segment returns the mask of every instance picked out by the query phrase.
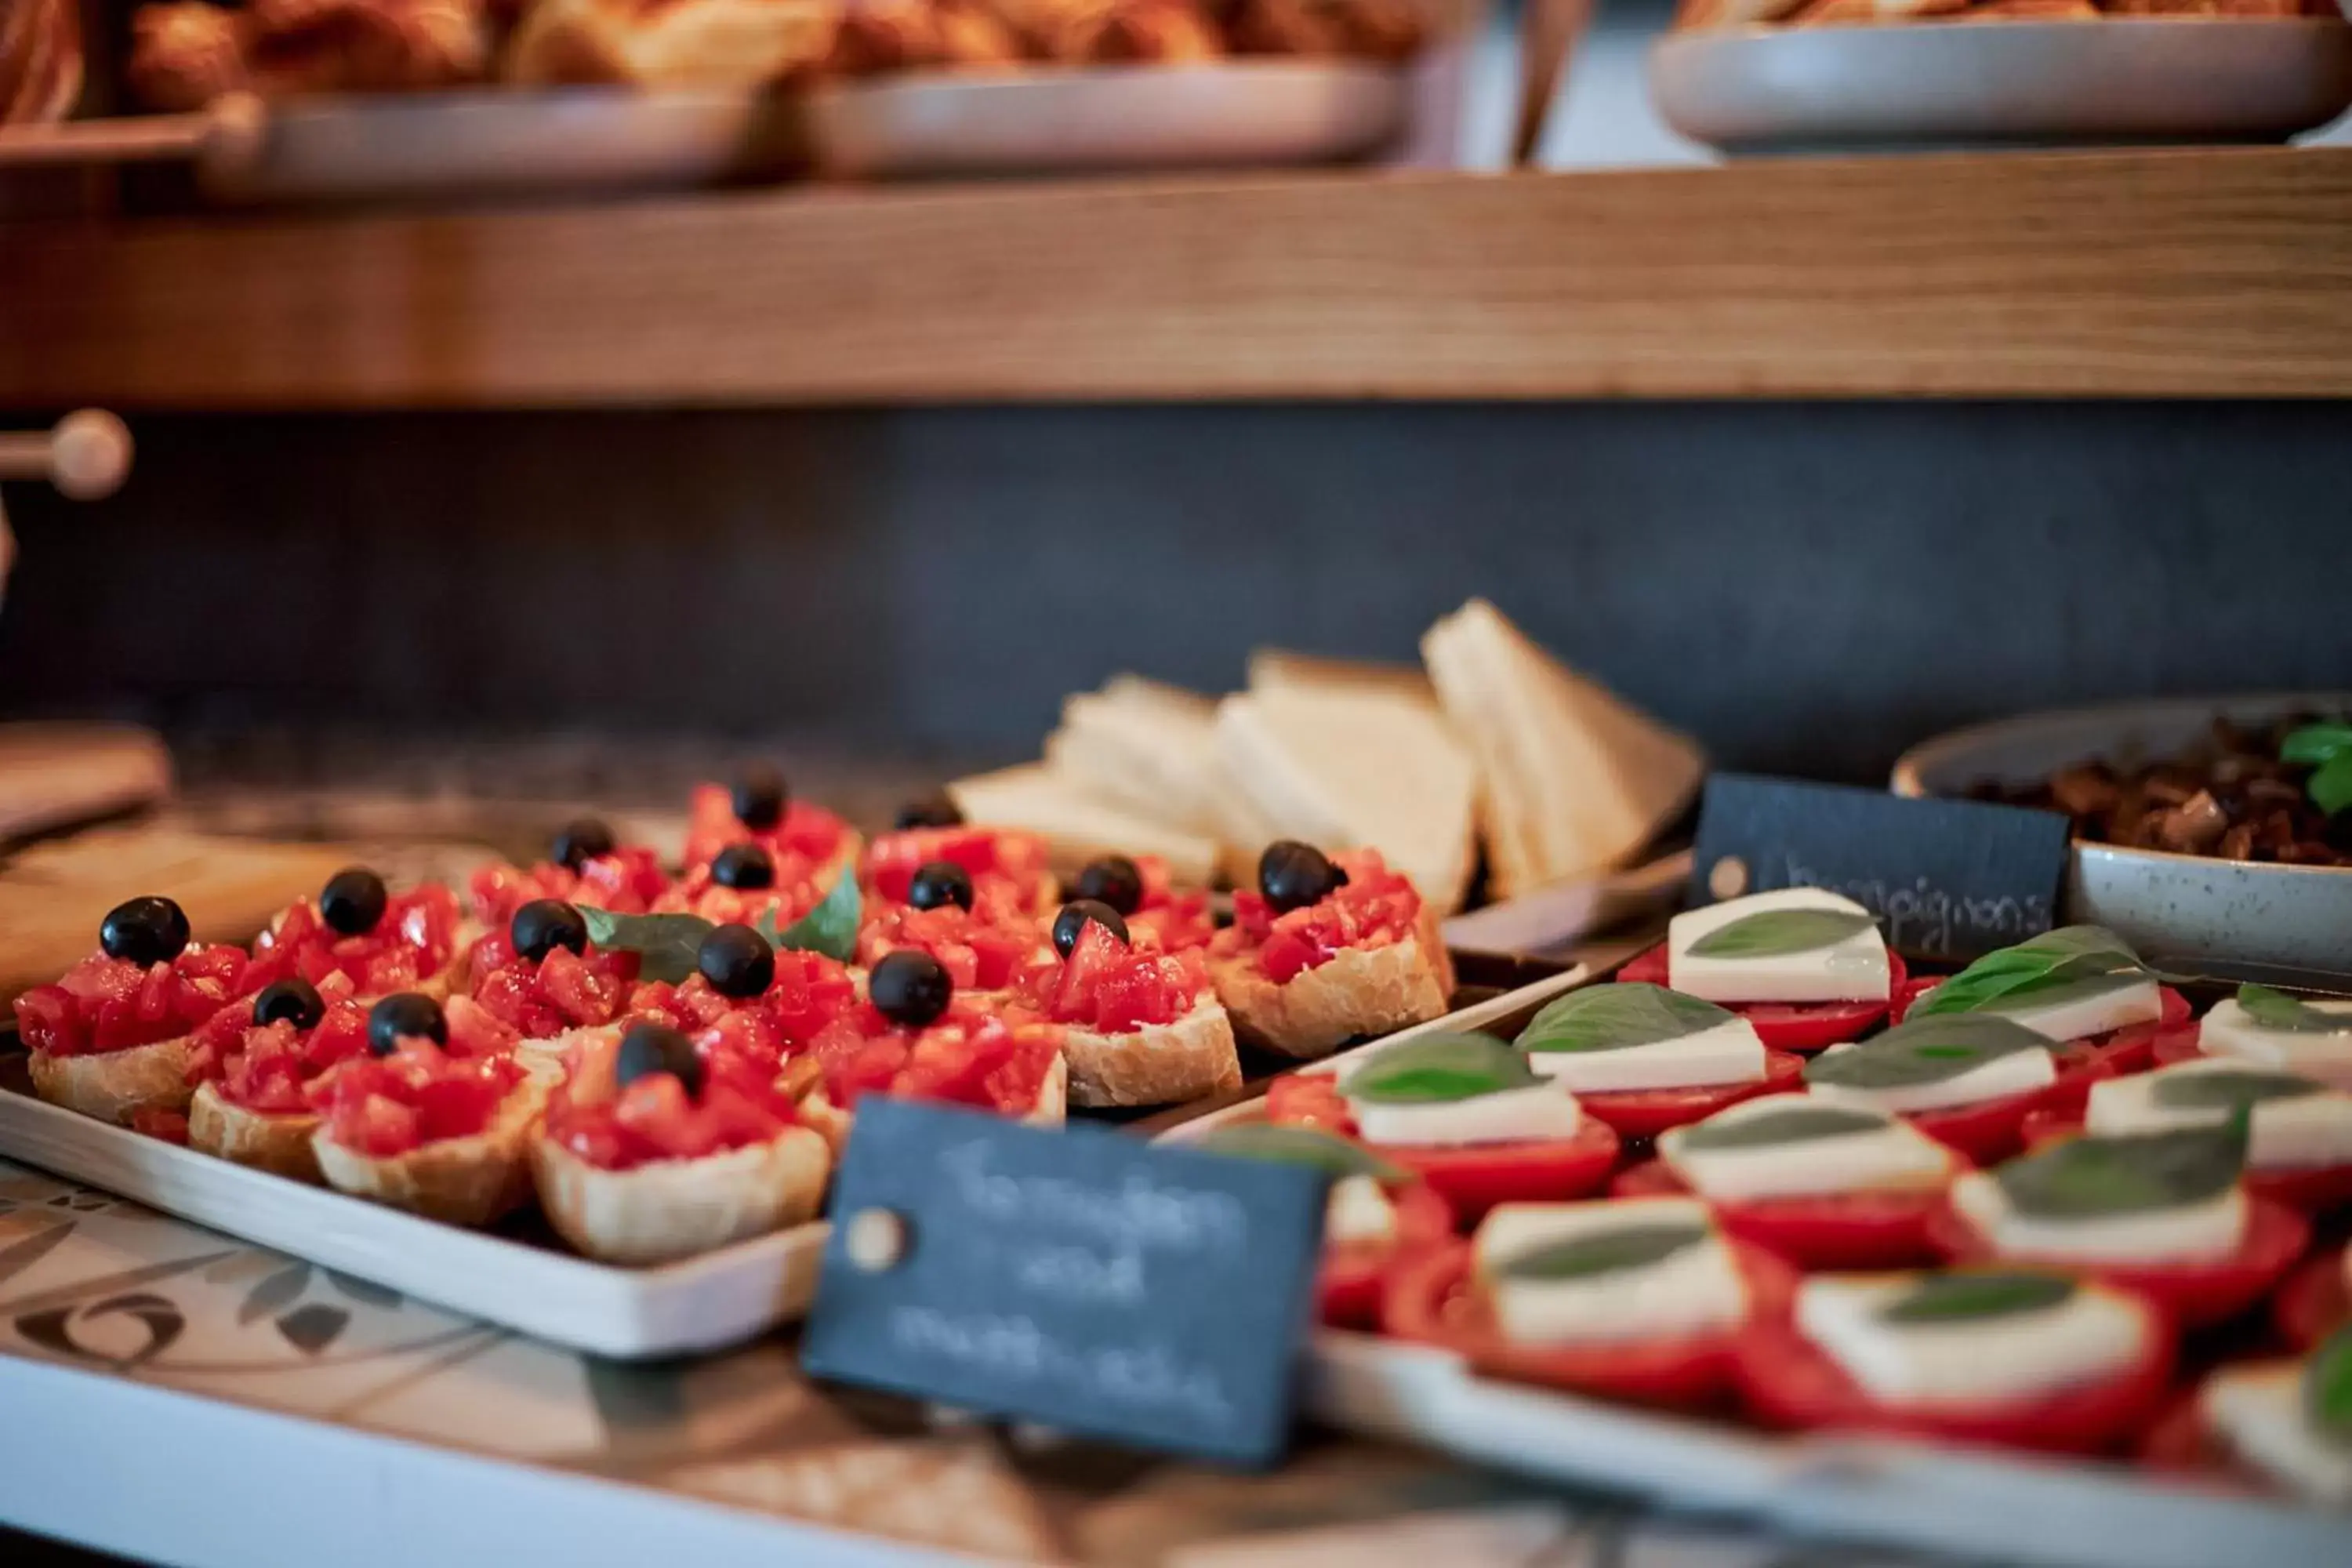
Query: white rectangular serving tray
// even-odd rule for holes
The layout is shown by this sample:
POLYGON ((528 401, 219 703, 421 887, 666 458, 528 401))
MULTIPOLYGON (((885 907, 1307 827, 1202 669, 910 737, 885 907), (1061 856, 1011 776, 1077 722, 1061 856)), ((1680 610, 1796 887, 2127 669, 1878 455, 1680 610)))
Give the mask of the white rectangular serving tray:
MULTIPOLYGON (((1550 1480, 1612 1488, 1684 1508, 1740 1514, 1810 1534, 2079 1568, 2302 1568, 2352 1563, 2352 1517, 2104 1465, 1870 1436, 1774 1436, 1738 1425, 1651 1412, 1480 1376, 1452 1352, 1366 1334, 1323 1330, 1311 1337, 1303 1404, 1314 1416, 1344 1430, 1420 1444, 1465 1459, 1550 1480)), ((1491 1027, 1508 1036, 1554 996, 1601 977, 1582 965, 1435 1022, 1316 1062, 1300 1070, 1330 1074, 1352 1058, 1417 1033, 1491 1027)), ((1172 1127, 1161 1137, 1185 1142, 1257 1110, 1253 1100, 1172 1127)))
POLYGON ((596 1263, 547 1247, 439 1223, 236 1164, 54 1107, 26 1091, 21 1061, 0 1058, 0 1154, 105 1190, 155 1209, 487 1321, 601 1356, 638 1359, 715 1350, 801 1317, 812 1299, 828 1226, 815 1222, 656 1268, 629 1268, 596 1263))

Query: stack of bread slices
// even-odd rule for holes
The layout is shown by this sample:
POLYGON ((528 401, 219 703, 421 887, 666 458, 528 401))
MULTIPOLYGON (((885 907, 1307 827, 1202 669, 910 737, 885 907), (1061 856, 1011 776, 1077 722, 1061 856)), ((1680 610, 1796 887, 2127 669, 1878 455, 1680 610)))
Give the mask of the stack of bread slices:
POLYGON ((1276 838, 1299 838, 1327 849, 1375 847, 1435 906, 1451 913, 1467 899, 1483 841, 1490 900, 1502 900, 1552 884, 1591 878, 1631 861, 1686 807, 1705 770, 1699 748, 1554 660, 1483 599, 1434 624, 1421 641, 1424 668, 1342 663, 1264 649, 1250 658, 1247 689, 1218 700, 1129 674, 1068 699, 1041 762, 957 781, 949 790, 968 821, 1040 832, 1072 867, 1101 853, 1162 856, 1178 883, 1253 882, 1258 853, 1276 838))

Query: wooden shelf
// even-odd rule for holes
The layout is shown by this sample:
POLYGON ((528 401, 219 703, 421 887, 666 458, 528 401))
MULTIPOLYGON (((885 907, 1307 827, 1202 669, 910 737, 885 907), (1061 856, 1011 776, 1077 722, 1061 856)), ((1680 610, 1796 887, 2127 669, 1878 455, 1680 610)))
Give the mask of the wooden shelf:
POLYGON ((2260 150, 1762 163, 1721 169, 1517 176, 1272 176, 1235 181, 737 194, 590 208, 0 226, 0 405, 251 409, 912 403, 953 400, 1879 396, 2344 396, 2352 394, 2352 151, 2260 150))

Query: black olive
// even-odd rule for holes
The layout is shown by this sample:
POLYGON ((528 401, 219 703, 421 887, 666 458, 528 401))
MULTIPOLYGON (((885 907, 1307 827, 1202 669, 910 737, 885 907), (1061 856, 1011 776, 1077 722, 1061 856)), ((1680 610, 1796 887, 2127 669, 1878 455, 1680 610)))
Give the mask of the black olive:
POLYGON ((1098 858, 1083 867, 1075 882, 1071 896, 1076 900, 1095 900, 1109 906, 1122 916, 1135 913, 1140 906, 1144 891, 1142 874, 1135 860, 1117 855, 1098 858))
POLYGON ((557 947, 566 948, 575 954, 583 954, 589 941, 588 925, 578 908, 563 900, 545 899, 530 901, 517 910, 510 922, 509 936, 515 952, 534 962, 541 962, 557 947))
POLYGON ((950 861, 939 860, 926 863, 919 868, 908 883, 908 902, 918 910, 931 910, 951 903, 969 912, 974 906, 974 888, 970 875, 962 867, 950 861))
POLYGON ((150 896, 132 899, 114 908, 105 916, 100 928, 100 946, 109 957, 145 965, 172 961, 188 946, 191 933, 188 920, 179 905, 168 898, 150 896))
POLYGON ((1277 914, 1318 903, 1346 881, 1346 876, 1319 851, 1302 842, 1285 840, 1267 846, 1259 861, 1258 877, 1260 892, 1277 914))
POLYGON ((612 854, 616 847, 616 841, 610 826, 597 817, 582 817, 566 824, 555 836, 551 846, 551 859, 576 874, 588 860, 612 854))
POLYGON ((902 830, 961 826, 963 820, 962 815, 952 800, 942 793, 913 800, 902 805, 895 819, 896 829, 902 830))
POLYGON ((1082 899, 1066 904, 1056 916, 1052 928, 1052 940, 1056 950, 1066 960, 1069 957, 1087 923, 1091 921, 1106 928, 1124 945, 1130 942, 1129 929, 1119 912, 1106 903, 1095 900, 1082 899))
POLYGON ((732 791, 731 801, 735 814, 743 825, 758 832, 773 828, 782 820, 790 797, 783 775, 774 768, 763 766, 752 768, 741 775, 732 791))
POLYGON ((656 1023, 642 1022, 630 1026, 620 1042, 615 1059, 615 1080, 622 1088, 654 1073, 667 1073, 677 1079, 689 1099, 698 1097, 704 1080, 703 1065, 689 1037, 680 1031, 656 1023))
POLYGON ((299 1031, 314 1028, 322 1021, 326 1004, 314 985, 300 977, 289 977, 271 983, 256 994, 251 1014, 256 1026, 265 1026, 280 1021, 291 1022, 299 1031))
POLYGON ((775 881, 774 861, 768 851, 756 844, 740 843, 728 846, 719 851, 711 863, 711 878, 718 885, 740 890, 752 890, 772 888, 775 881))
POLYGON ((868 980, 869 997, 874 1006, 891 1022, 919 1028, 938 1018, 947 1008, 954 994, 952 982, 943 964, 929 954, 913 949, 889 952, 873 966, 868 980))
POLYGON ((740 999, 756 996, 766 991, 775 976, 775 953, 767 939, 747 925, 732 923, 717 926, 701 940, 697 952, 697 968, 712 988, 724 996, 740 999))
POLYGON ((354 867, 339 871, 327 882, 319 898, 320 915, 331 929, 346 936, 362 935, 373 931, 383 916, 388 904, 388 892, 382 877, 369 868, 354 867))
POLYGON ((390 1056, 403 1038, 425 1037, 438 1045, 447 1044, 447 1024, 442 1008, 433 999, 419 993, 409 992, 389 994, 375 1004, 369 1015, 368 1045, 373 1056, 390 1056))

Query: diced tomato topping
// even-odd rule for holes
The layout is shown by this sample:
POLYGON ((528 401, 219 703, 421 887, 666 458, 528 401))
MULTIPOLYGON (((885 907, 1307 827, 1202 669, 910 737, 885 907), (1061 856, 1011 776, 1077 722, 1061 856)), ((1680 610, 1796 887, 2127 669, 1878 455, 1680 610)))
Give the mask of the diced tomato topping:
POLYGON ((515 911, 527 902, 546 899, 589 905, 617 913, 645 913, 669 887, 669 879, 655 852, 642 847, 623 847, 610 854, 585 859, 577 872, 556 862, 541 862, 526 868, 501 863, 478 868, 469 880, 470 899, 478 920, 503 931, 515 911))
POLYGON ((1377 851, 1362 850, 1336 854, 1331 858, 1349 879, 1318 903, 1276 915, 1260 893, 1245 889, 1234 894, 1234 925, 1212 938, 1211 951, 1224 956, 1255 950, 1261 972, 1279 985, 1350 949, 1369 949, 1391 945, 1415 935, 1421 919, 1422 900, 1408 879, 1388 868, 1377 851))
POLYGON ((690 1097, 679 1079, 668 1073, 647 1074, 624 1088, 614 1082, 612 1059, 619 1042, 615 1037, 592 1042, 567 1083, 550 1099, 547 1133, 577 1157, 604 1170, 625 1170, 657 1161, 698 1159, 771 1141, 796 1122, 796 1106, 775 1084, 772 1063, 755 1063, 716 1043, 698 1042, 706 1074, 698 1094, 690 1097))
POLYGON ((856 986, 845 966, 818 952, 782 949, 775 954, 775 976, 767 991, 755 998, 735 999, 718 993, 699 973, 679 983, 650 982, 636 985, 629 999, 625 1017, 658 1022, 694 1037, 698 1046, 719 1045, 734 1056, 762 1063, 772 1071, 785 1057, 806 1049, 828 1023, 857 1005, 856 986))
POLYGON ((271 1114, 300 1114, 309 1110, 308 1087, 334 1067, 367 1055, 368 1009, 347 994, 331 1001, 320 1023, 309 1031, 299 1030, 291 1021, 281 1020, 264 1026, 253 1025, 245 1008, 226 1008, 194 1036, 189 1082, 212 1082, 221 1097, 247 1110, 271 1114))
MULTIPOLYGON (((478 1134, 487 1128, 524 1072, 508 1053, 466 1058, 422 1041, 409 1040, 384 1058, 366 1056, 347 1062, 311 1083, 306 1096, 311 1108, 326 1116, 329 1137, 352 1151, 374 1159, 394 1158, 427 1143, 478 1134)), ((452 1014, 451 1029, 453 1047, 458 1038, 457 1019, 452 1014)))
POLYGON ((1125 918, 1139 946, 1148 935, 1163 951, 1175 952, 1207 946, 1217 932, 1205 889, 1179 893, 1171 886, 1170 868, 1164 858, 1146 855, 1133 858, 1142 878, 1143 892, 1138 909, 1125 918))
POLYGON ((908 829, 882 836, 868 847, 865 874, 866 885, 879 899, 893 904, 904 904, 916 871, 925 864, 944 860, 964 868, 974 886, 974 913, 984 920, 1000 921, 1036 914, 1052 903, 1059 888, 1050 869, 1047 845, 1036 836, 1013 830, 964 826, 908 829))
POLYGON ((393 898, 374 930, 357 936, 343 936, 326 924, 312 901, 306 900, 290 906, 255 944, 253 967, 265 976, 261 984, 294 975, 320 985, 330 974, 341 974, 352 982, 358 994, 372 997, 413 989, 446 970, 455 953, 459 911, 456 895, 444 885, 428 884, 393 898))
POLYGON ((56 1056, 97 1054, 176 1038, 205 1024, 230 1002, 248 995, 268 981, 241 950, 233 946, 192 944, 173 960, 145 967, 98 952, 85 958, 53 984, 32 988, 16 1000, 16 1012, 21 1038, 30 1049, 56 1056))
POLYGON ((1050 951, 1036 921, 1009 915, 1000 922, 948 904, 928 910, 899 905, 884 909, 868 920, 858 935, 858 961, 868 968, 890 952, 910 949, 925 952, 943 964, 957 990, 1001 990, 1013 984, 1024 967, 1050 951))
POLYGON ((971 1105, 1018 1117, 1033 1110, 1061 1048, 1062 1030, 1055 1025, 1016 1015, 1002 1017, 958 1004, 933 1024, 919 1031, 894 1026, 868 1004, 845 1012, 820 1033, 811 1047, 830 1100, 845 1110, 868 1092, 971 1105))
POLYGON ((775 860, 775 882, 769 888, 739 889, 716 883, 708 863, 690 867, 652 906, 655 913, 692 913, 718 924, 737 923, 755 926, 766 921, 781 931, 814 910, 832 889, 832 879, 847 872, 828 870, 819 864, 779 855, 775 860))
POLYGON ((1129 1033, 1149 1026, 1164 1026, 1189 1013, 1211 986, 1205 961, 1196 949, 1170 954, 1123 942, 1106 927, 1090 922, 1084 927, 1066 963, 1040 962, 1019 976, 1018 986, 1026 1002, 1053 1020, 1104 1034, 1129 1033))
POLYGON ((696 787, 691 799, 684 863, 690 869, 706 867, 720 851, 731 844, 751 842, 768 850, 782 869, 786 860, 797 862, 813 870, 825 867, 840 856, 850 834, 842 818, 810 801, 791 799, 782 820, 774 828, 759 833, 749 828, 735 816, 730 791, 724 785, 706 783, 696 787))
POLYGON ((186 1112, 149 1106, 132 1111, 130 1125, 132 1131, 184 1148, 189 1141, 189 1123, 186 1112))
POLYGON ((488 1013, 525 1039, 548 1039, 574 1028, 609 1023, 621 1014, 640 962, 635 953, 590 950, 584 956, 557 945, 541 962, 513 955, 505 935, 493 934, 476 946, 473 998, 488 1013), (486 961, 503 958, 493 967, 482 968, 486 961))

